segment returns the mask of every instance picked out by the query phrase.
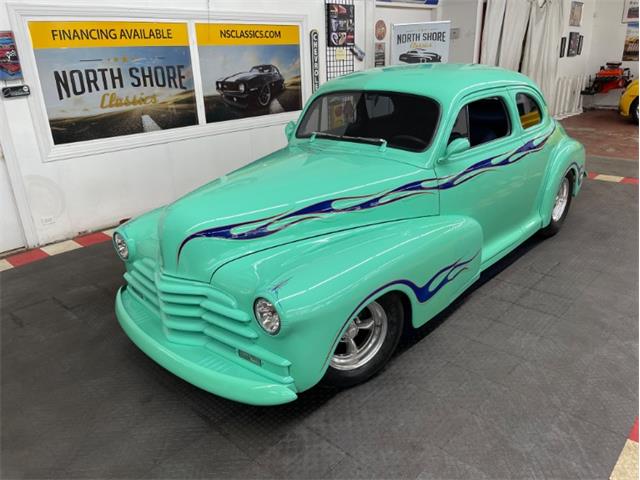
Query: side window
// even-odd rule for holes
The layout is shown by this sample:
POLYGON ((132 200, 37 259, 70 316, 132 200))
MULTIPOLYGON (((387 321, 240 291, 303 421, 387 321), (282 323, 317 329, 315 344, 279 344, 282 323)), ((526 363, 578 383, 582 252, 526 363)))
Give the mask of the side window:
POLYGON ((460 138, 469 138, 468 116, 467 111, 467 106, 464 106, 460 111, 453 127, 449 138, 448 143, 450 143, 454 140, 460 138))
POLYGON ((520 120, 523 128, 526 129, 541 123, 542 119, 541 110, 536 101, 529 95, 525 93, 518 93, 516 96, 516 102, 520 120))
POLYGON ((474 101, 467 105, 469 140, 472 147, 498 139, 509 135, 510 131, 510 124, 506 106, 501 98, 493 97, 474 101))

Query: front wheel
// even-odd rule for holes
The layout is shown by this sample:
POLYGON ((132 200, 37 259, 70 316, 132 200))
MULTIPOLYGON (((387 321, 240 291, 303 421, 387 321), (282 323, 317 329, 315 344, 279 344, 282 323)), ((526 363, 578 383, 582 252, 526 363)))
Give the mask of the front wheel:
POLYGON ((568 213, 570 206, 572 197, 571 190, 574 178, 573 173, 569 172, 562 180, 556 195, 551 215, 550 223, 539 232, 545 237, 550 237, 556 234, 560 229, 568 213))
POLYGON ((633 122, 637 124, 639 119, 639 111, 638 113, 639 106, 639 102, 637 97, 632 103, 630 107, 631 118, 633 122))
POLYGON ((367 304, 350 323, 340 340, 330 360, 330 364, 323 380, 327 384, 340 387, 350 387, 366 381, 380 371, 388 361, 398 344, 403 330, 404 320, 404 311, 402 302, 398 295, 391 293, 367 304))

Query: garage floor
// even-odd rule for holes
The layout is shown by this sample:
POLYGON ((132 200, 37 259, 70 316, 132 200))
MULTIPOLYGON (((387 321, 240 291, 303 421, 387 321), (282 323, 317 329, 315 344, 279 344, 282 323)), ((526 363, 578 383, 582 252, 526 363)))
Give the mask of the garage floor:
MULTIPOLYGON (((560 234, 546 241, 532 239, 485 275, 478 286, 403 345, 386 370, 367 384, 342 392, 316 388, 303 394, 296 403, 266 409, 236 404, 205 393, 163 370, 134 347, 117 325, 112 303, 123 271, 109 243, 79 249, 1 273, 1 366, 2 478, 121 478, 125 477, 202 478, 538 478, 604 479, 611 473, 638 411, 638 186, 587 180, 560 234)), ((592 164, 636 171, 637 163, 606 157, 592 164)))

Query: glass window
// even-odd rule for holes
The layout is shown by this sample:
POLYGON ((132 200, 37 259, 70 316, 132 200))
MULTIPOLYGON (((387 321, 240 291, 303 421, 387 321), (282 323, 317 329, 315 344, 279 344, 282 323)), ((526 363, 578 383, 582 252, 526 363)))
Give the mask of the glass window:
POLYGON ((541 110, 539 107, 537 102, 529 95, 525 93, 518 93, 516 96, 516 102, 519 115, 522 126, 525 129, 529 128, 540 123, 542 119, 541 110))
POLYGON ((439 114, 439 105, 433 100, 426 97, 392 92, 350 91, 329 93, 315 99, 304 115, 296 134, 298 138, 308 138, 314 133, 320 138, 378 144, 386 141, 389 147, 413 151, 424 151, 429 147, 437 126, 439 114))
POLYGON ((449 143, 458 138, 469 138, 469 128, 468 121, 467 106, 464 106, 460 111, 456 120, 449 138, 449 143))
POLYGON ((470 103, 466 106, 467 110, 469 134, 469 140, 472 147, 498 139, 509 135, 510 131, 510 123, 506 107, 503 100, 497 97, 478 100, 470 103))

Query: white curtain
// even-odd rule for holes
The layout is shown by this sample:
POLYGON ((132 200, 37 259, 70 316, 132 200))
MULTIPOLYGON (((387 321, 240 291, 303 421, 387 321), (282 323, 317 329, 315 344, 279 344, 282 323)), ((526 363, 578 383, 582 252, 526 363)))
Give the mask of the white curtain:
POLYGON ((509 69, 519 71, 522 54, 524 41, 530 16, 531 4, 531 0, 509 0, 505 11, 498 64, 498 66, 509 69))
POLYGON ((560 39, 563 28, 564 9, 562 0, 534 0, 532 7, 525 45, 522 72, 537 83, 545 96, 552 114, 554 113, 557 73, 560 39))
POLYGON ((500 50, 501 40, 505 11, 507 0, 488 0, 485 15, 481 46, 481 56, 480 63, 493 66, 497 65, 500 50))

